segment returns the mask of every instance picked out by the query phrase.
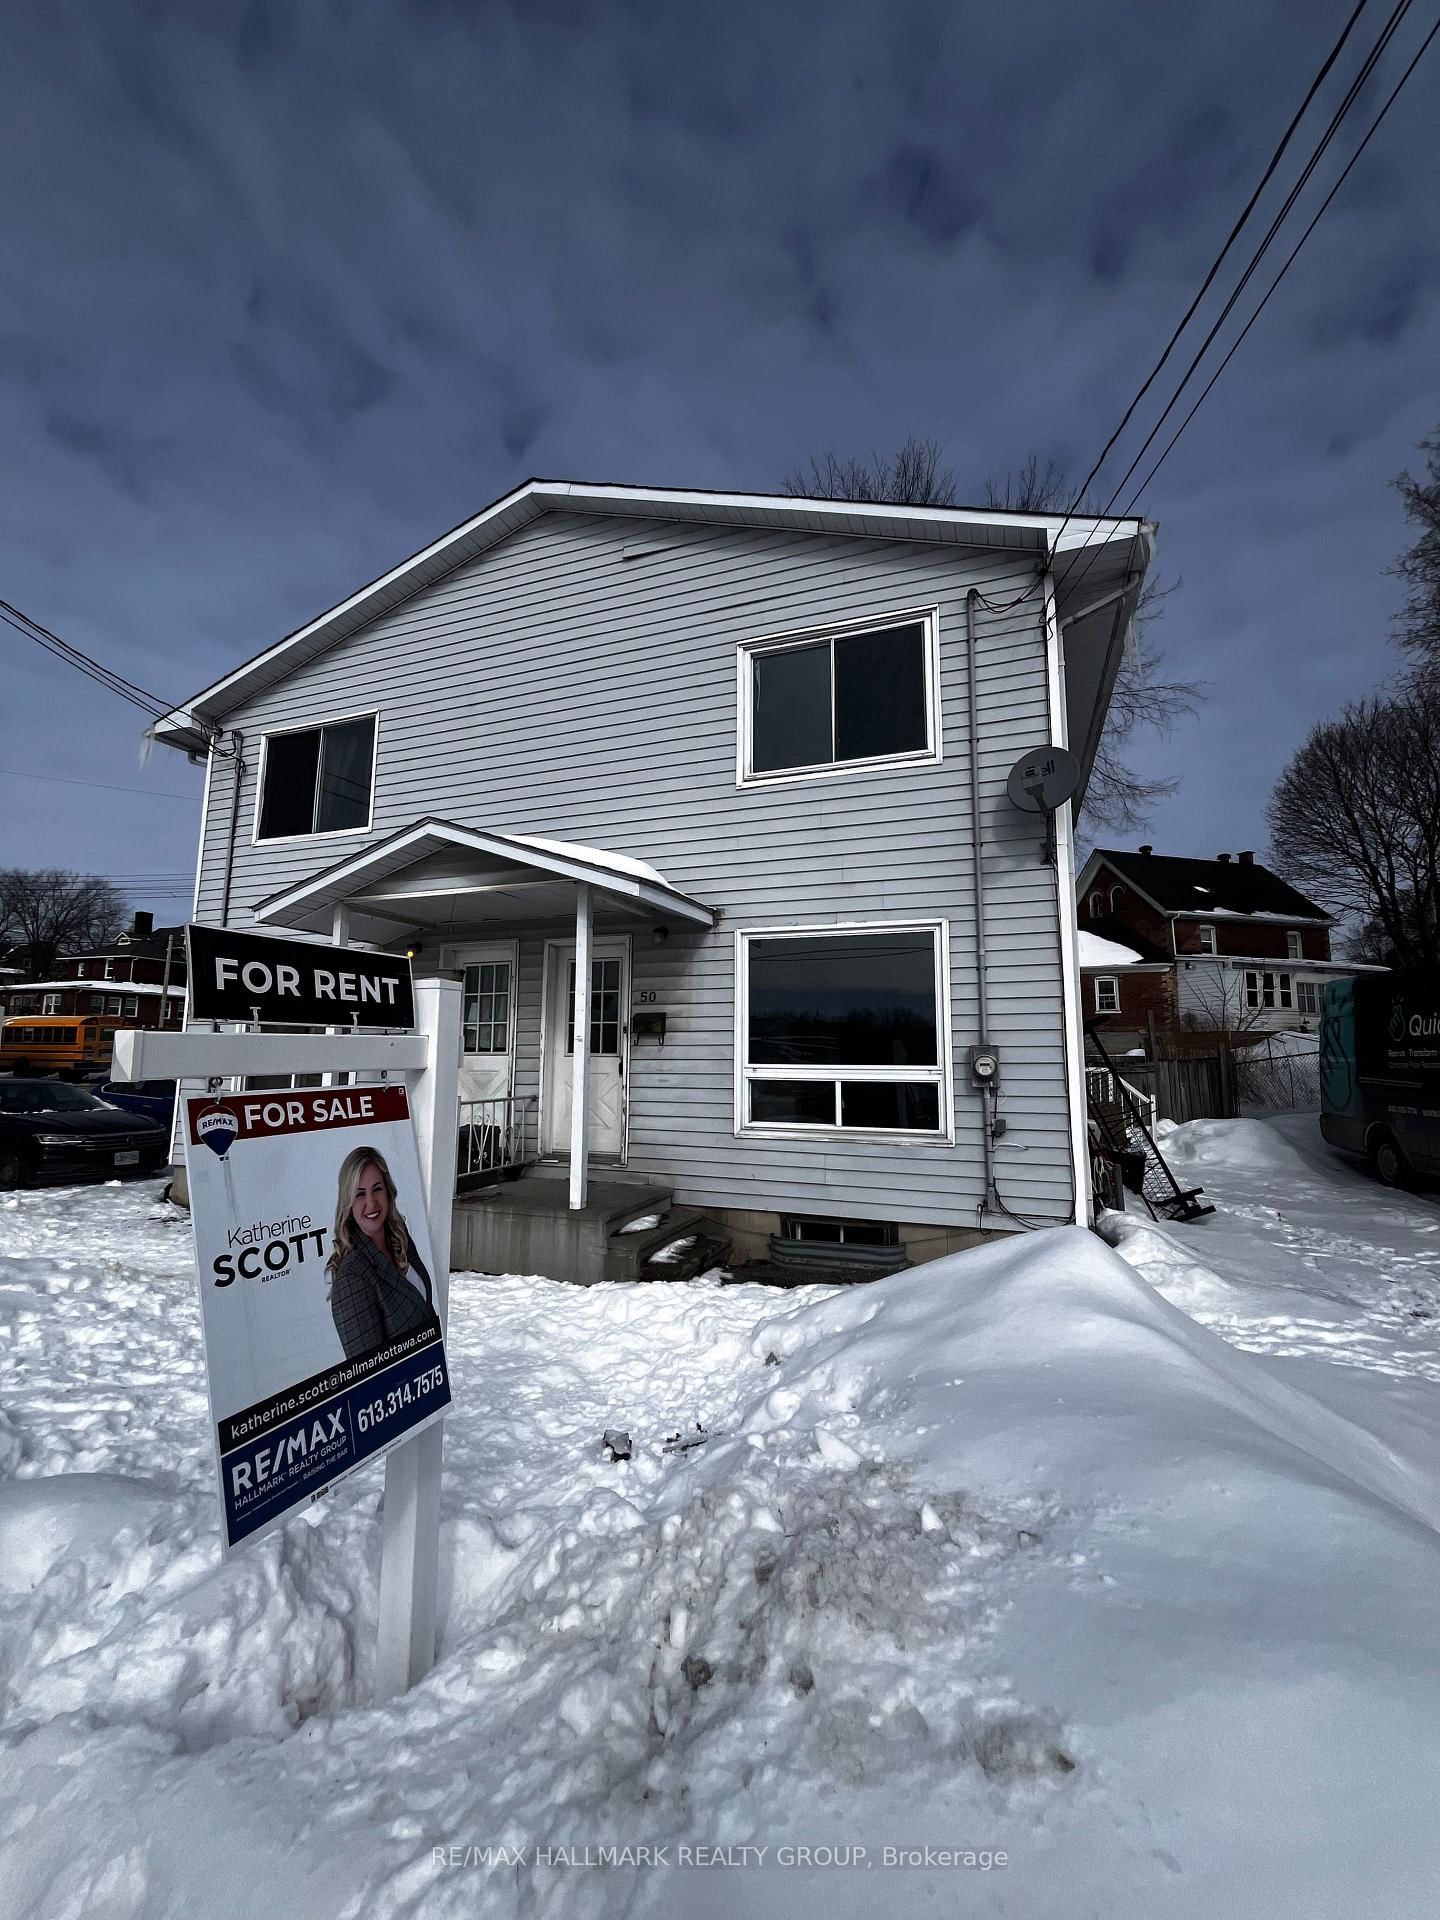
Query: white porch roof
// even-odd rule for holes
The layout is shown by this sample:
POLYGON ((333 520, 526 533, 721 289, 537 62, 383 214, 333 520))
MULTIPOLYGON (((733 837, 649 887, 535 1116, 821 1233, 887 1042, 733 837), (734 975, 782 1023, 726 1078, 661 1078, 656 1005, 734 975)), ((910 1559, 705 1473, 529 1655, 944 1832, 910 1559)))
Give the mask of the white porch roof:
POLYGON ((632 856, 548 837, 475 829, 428 817, 262 900, 253 910, 257 924, 331 936, 336 908, 347 909, 349 938, 372 945, 394 944, 407 931, 514 926, 575 919, 577 882, 591 886, 597 916, 669 920, 707 927, 716 923, 714 911, 672 886, 655 868, 632 856))

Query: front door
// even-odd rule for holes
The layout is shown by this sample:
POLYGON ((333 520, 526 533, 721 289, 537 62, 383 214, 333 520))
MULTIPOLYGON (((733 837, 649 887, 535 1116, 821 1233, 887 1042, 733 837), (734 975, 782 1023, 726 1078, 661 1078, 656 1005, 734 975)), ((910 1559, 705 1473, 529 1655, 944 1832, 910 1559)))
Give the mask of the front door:
POLYGON ((452 961, 462 974, 462 1052, 459 1091, 461 1104, 503 1099, 513 1091, 516 956, 514 942, 456 947, 452 961))
MULTIPOLYGON (((625 1155, 625 1061, 628 1021, 628 942, 597 939, 592 949, 592 970, 588 1118, 590 1155, 619 1162, 625 1155)), ((544 1060, 544 1153, 549 1157, 569 1157, 574 1026, 575 944, 551 943, 546 949, 546 1006, 544 1060)))

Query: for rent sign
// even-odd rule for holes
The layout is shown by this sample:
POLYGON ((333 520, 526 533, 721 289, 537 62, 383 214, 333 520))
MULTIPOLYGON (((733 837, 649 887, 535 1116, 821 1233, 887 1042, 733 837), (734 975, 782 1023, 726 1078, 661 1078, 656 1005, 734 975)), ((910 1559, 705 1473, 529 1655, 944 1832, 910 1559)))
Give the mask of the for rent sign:
POLYGON ((191 1016, 198 1019, 294 1026, 408 1028, 415 1024, 413 989, 409 958, 325 944, 280 939, 191 924, 187 929, 191 1016))
POLYGON ((186 1102, 187 1164, 226 1549, 275 1525, 365 1462, 443 1414, 451 1398, 412 1122, 403 1085, 248 1093, 186 1102))

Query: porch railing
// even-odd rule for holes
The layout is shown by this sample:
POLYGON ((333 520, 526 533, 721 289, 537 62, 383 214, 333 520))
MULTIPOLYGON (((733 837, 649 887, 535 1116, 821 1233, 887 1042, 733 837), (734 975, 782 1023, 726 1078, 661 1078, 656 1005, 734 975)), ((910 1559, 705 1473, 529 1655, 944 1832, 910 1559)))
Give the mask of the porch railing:
POLYGON ((535 1157, 532 1141, 535 1096, 517 1100, 513 1095, 461 1102, 456 1187, 460 1194, 482 1188, 514 1175, 535 1157))
POLYGON ((1123 1105, 1119 1090, 1123 1089, 1142 1110, 1149 1130, 1153 1135, 1157 1114, 1157 1107, 1154 1095, 1144 1090, 1105 1067, 1087 1065, 1085 1070, 1087 1101, 1099 1105, 1123 1105))

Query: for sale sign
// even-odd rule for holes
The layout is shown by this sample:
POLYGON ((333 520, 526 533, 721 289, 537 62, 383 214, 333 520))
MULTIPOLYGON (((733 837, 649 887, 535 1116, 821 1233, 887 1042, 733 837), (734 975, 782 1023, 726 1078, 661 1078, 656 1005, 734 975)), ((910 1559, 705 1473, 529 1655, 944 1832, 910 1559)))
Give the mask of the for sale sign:
POLYGON ((413 1127, 403 1085, 255 1092, 186 1102, 187 1165, 226 1550, 276 1525, 364 1463, 442 1415, 451 1399, 413 1127))

